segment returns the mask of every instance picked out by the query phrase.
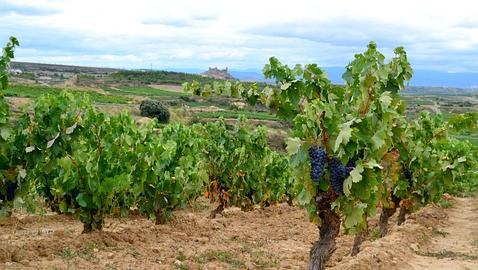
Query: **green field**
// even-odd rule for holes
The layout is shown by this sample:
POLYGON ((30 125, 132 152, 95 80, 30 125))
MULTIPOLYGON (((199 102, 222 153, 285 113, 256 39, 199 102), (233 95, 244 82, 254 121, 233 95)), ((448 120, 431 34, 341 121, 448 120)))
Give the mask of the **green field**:
POLYGON ((105 91, 115 95, 126 95, 147 96, 160 98, 169 97, 167 98, 173 97, 190 96, 186 93, 176 92, 154 88, 142 86, 138 87, 128 87, 114 88, 116 89, 110 88, 105 88, 105 91))
POLYGON ((273 121, 277 121, 279 120, 276 116, 266 113, 262 112, 240 111, 221 111, 217 112, 203 112, 195 113, 194 116, 200 118, 221 118, 219 117, 228 118, 237 118, 242 115, 246 116, 248 119, 267 120, 273 121))
MULTIPOLYGON (((39 95, 57 93, 61 91, 67 89, 37 85, 24 85, 16 84, 10 86, 5 92, 6 96, 22 97, 35 98, 41 96, 39 95)), ((75 90, 84 92, 90 95, 93 101, 99 103, 107 103, 124 104, 129 102, 130 100, 127 96, 107 95, 103 95, 97 92, 93 91, 75 90)))

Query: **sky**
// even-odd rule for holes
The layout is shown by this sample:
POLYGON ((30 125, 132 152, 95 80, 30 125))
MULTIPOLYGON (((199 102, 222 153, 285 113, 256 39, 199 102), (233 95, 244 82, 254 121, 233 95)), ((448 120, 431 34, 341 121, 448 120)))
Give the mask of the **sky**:
POLYGON ((443 72, 478 72, 478 3, 472 0, 434 1, 418 0, 382 1, 366 0, 291 1, 245 0, 238 1, 180 0, 173 1, 159 0, 112 1, 94 0, 0 0, 0 43, 5 43, 10 35, 15 35, 21 42, 16 54, 16 60, 21 61, 126 68, 187 69, 206 69, 210 66, 227 67, 238 70, 260 70, 271 56, 275 56, 285 63, 315 63, 324 67, 343 67, 352 60, 355 53, 363 51, 370 40, 376 41, 380 49, 387 57, 391 57, 394 47, 404 45, 414 68, 443 72))

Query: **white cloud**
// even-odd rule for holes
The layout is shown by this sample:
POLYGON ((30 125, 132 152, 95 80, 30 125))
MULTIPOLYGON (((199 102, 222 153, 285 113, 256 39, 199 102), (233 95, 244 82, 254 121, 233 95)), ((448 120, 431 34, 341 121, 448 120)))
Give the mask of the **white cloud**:
POLYGON ((17 60, 44 61, 77 64, 99 64, 103 66, 136 67, 150 66, 175 68, 188 67, 203 68, 216 65, 234 68, 260 68, 273 54, 287 63, 317 62, 324 66, 342 66, 352 59, 354 52, 362 51, 369 40, 376 40, 386 53, 390 54, 394 46, 405 45, 411 60, 417 67, 444 70, 459 70, 478 71, 478 62, 472 61, 478 57, 478 21, 476 12, 478 5, 471 1, 460 0, 450 1, 415 1, 407 0, 396 2, 370 0, 304 1, 257 1, 191 0, 177 1, 69 0, 62 1, 32 0, 0 0, 0 37, 3 41, 10 35, 17 35, 22 43, 17 55, 17 60), (27 8, 29 12, 20 12, 27 8))

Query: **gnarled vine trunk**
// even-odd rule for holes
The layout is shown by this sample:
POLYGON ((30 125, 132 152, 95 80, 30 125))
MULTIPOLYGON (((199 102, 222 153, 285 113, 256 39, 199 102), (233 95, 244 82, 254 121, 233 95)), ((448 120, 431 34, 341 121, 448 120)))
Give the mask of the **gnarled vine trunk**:
POLYGON ((388 222, 390 217, 395 213, 397 208, 396 207, 388 208, 384 208, 386 207, 382 208, 382 209, 379 221, 380 237, 384 237, 388 232, 388 222))
POLYGON ((398 225, 400 225, 404 223, 406 219, 406 214, 408 214, 408 210, 406 208, 402 207, 400 207, 400 210, 397 222, 398 225))
POLYGON ((164 215, 163 216, 163 211, 162 209, 158 209, 155 214, 156 219, 155 222, 156 225, 163 224, 165 224, 166 221, 164 215))
POLYGON ((211 219, 216 218, 217 214, 221 214, 223 212, 224 208, 224 206, 222 202, 220 202, 217 208, 212 211, 211 210, 210 217, 211 219))
POLYGON ((364 230, 360 232, 355 235, 354 242, 351 252, 351 256, 355 256, 359 253, 361 244, 365 240, 368 235, 368 226, 367 229, 364 230))
POLYGON ((318 214, 321 220, 321 226, 319 227, 320 233, 320 239, 316 242, 314 244, 310 252, 309 270, 321 270, 325 269, 325 264, 330 258, 332 254, 336 248, 336 238, 339 234, 340 226, 341 221, 339 216, 331 209, 330 202, 330 197, 326 198, 327 203, 323 204, 322 202, 319 202, 321 196, 318 196, 317 201, 319 212, 318 214))

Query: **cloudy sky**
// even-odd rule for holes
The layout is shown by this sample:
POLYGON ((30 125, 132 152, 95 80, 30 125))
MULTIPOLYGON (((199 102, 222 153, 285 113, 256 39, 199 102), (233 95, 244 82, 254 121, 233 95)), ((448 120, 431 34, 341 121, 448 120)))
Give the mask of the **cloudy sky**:
POLYGON ((386 55, 390 55, 395 46, 405 45, 414 68, 450 72, 478 72, 478 4, 471 0, 435 1, 404 0, 396 1, 349 0, 307 1, 303 0, 285 1, 242 0, 238 1, 223 0, 217 1, 201 0, 152 1, 146 0, 107 0, 0 0, 0 40, 3 44, 11 34, 19 38, 21 46, 17 51, 17 60, 24 61, 131 68, 168 68, 191 68, 204 69, 210 66, 227 67, 240 70, 256 70, 261 68, 270 56, 276 56, 288 64, 317 62, 320 66, 342 67, 353 58, 355 52, 363 51, 368 41, 375 40, 386 55))

